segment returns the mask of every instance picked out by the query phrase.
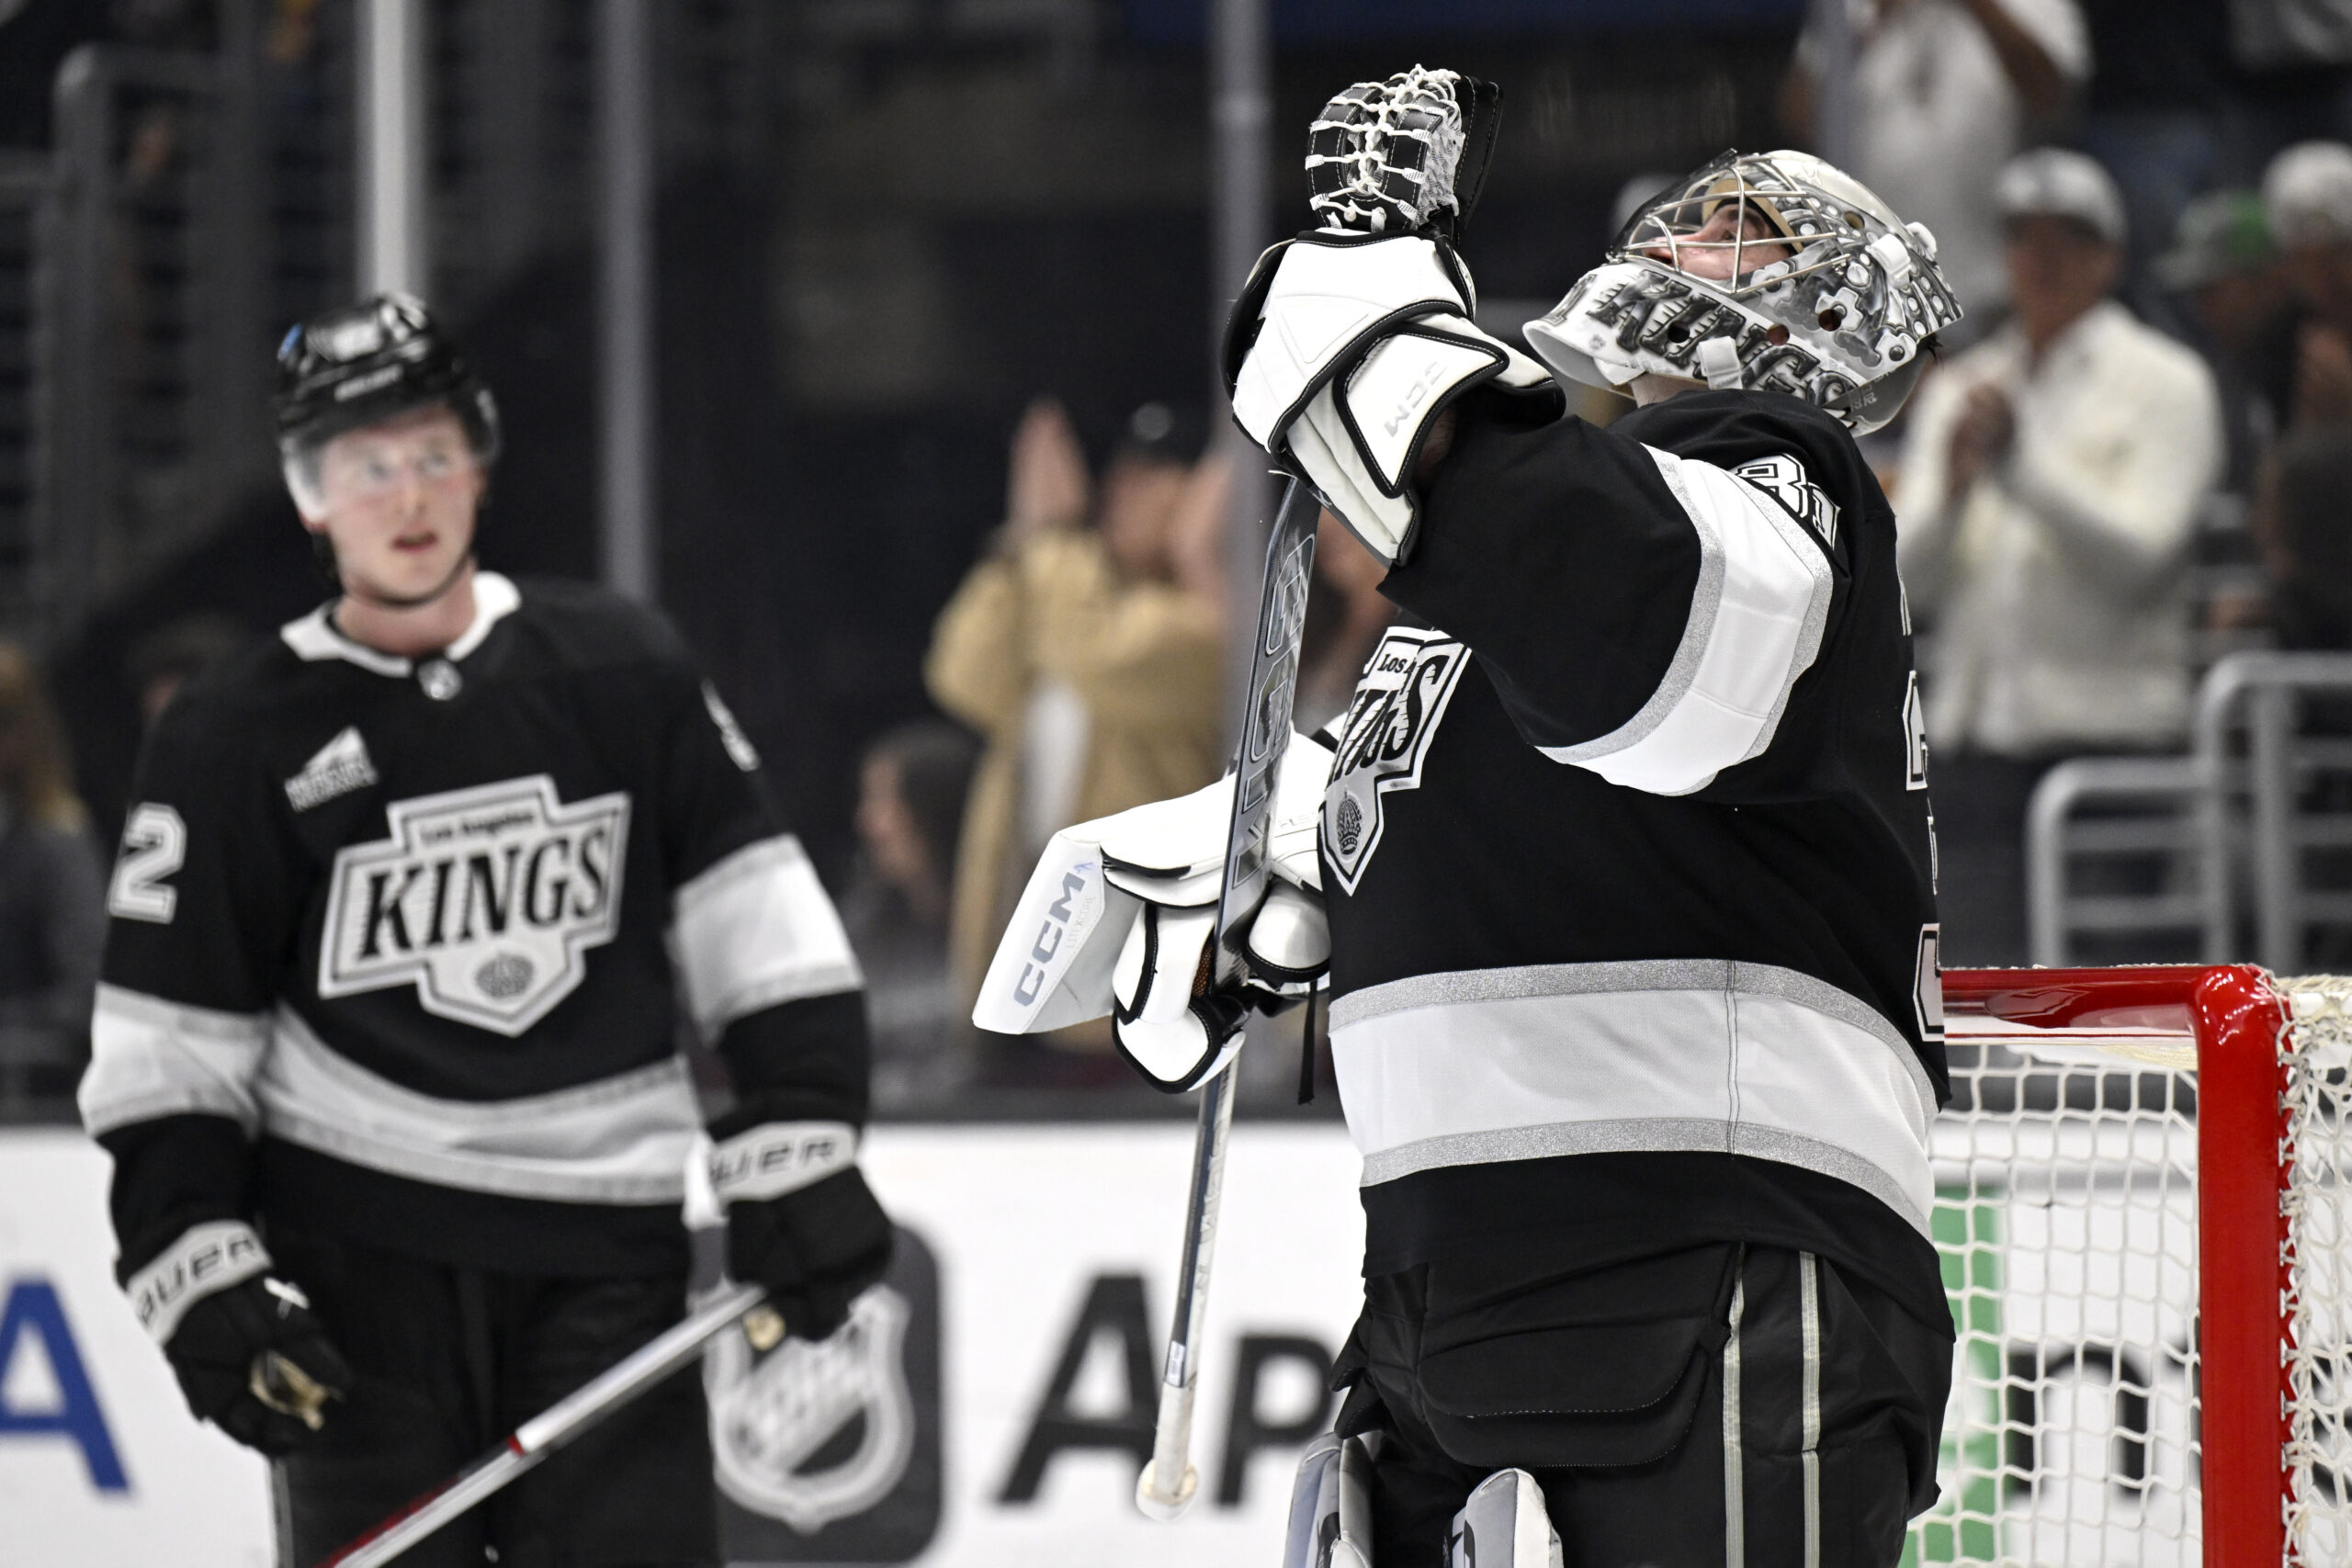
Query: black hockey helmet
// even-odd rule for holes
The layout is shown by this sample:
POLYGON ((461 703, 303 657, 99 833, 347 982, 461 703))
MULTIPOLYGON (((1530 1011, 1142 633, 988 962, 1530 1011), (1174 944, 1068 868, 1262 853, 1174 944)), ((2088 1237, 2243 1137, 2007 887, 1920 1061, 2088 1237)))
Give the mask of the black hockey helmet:
POLYGON ((457 342, 417 299, 392 291, 321 315, 289 329, 278 350, 278 385, 273 400, 278 446, 289 463, 340 434, 430 402, 446 403, 464 424, 476 454, 485 467, 494 460, 501 439, 495 401, 473 371, 457 342))

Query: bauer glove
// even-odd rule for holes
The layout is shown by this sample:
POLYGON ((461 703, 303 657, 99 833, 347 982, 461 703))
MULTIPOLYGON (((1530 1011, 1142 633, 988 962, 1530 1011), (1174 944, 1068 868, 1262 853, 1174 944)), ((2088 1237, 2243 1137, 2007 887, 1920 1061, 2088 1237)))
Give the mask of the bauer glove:
POLYGON ((1233 776, 1187 796, 1154 803, 1065 829, 1049 843, 1022 897, 985 980, 973 1016, 976 1026, 1001 1032, 1036 1032, 1111 1014, 1121 1052, 1147 1080, 1171 1093, 1198 1086, 1229 1061, 1249 1010, 1272 1010, 1304 997, 1328 964, 1329 940, 1322 908, 1317 832, 1330 750, 1315 740, 1294 734, 1282 760, 1269 829, 1270 890, 1244 930, 1242 983, 1212 989, 1209 949, 1233 808, 1233 776))
POLYGON ((1414 69, 1381 83, 1356 84, 1328 104, 1312 130, 1307 167, 1314 208, 1325 226, 1272 247, 1261 257, 1227 320, 1222 360, 1237 423, 1287 469, 1301 478, 1385 564, 1408 558, 1419 516, 1410 480, 1437 415, 1471 389, 1486 385, 1529 397, 1531 418, 1556 418, 1565 402, 1543 366, 1476 326, 1476 287, 1452 244, 1477 196, 1499 111, 1498 90, 1456 73, 1414 69))
POLYGON ((713 1189, 727 1212, 729 1272, 736 1280, 761 1284, 792 1336, 811 1340, 826 1339, 841 1326, 854 1300, 886 1273, 893 1250, 893 1229, 855 1163, 857 1129, 846 1122, 766 1120, 759 1107, 740 1108, 714 1123, 710 1168, 713 1189))
POLYGON ((300 1448, 324 1424, 327 1404, 349 1391, 353 1374, 296 1286, 267 1273, 272 1262, 255 1234, 243 1222, 219 1221, 196 1224, 124 1283, 141 1324, 163 1347, 192 1413, 213 1423, 237 1441, 269 1457, 300 1448))

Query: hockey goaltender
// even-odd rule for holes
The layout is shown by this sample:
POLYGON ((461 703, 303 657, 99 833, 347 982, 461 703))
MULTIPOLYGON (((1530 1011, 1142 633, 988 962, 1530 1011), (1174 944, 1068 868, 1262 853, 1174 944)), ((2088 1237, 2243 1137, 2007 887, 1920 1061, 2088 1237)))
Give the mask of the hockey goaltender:
POLYGON ((1329 966, 1332 1056, 1363 1169, 1365 1308, 1334 1375, 1347 1392, 1335 1429, 1302 1466, 1292 1566, 1892 1568, 1910 1517, 1932 1502, 1953 1336, 1929 1229, 1928 1122, 1947 1094, 1926 759, 1892 512, 1853 440, 1898 412, 1954 306, 1928 233, 1840 171, 1804 153, 1725 154, 1656 197, 1528 339, 1555 372, 1630 390, 1639 407, 1603 430, 1571 416, 1544 367, 1482 331, 1456 243, 1493 134, 1493 88, 1419 69, 1340 95, 1315 125, 1307 174, 1320 226, 1269 252, 1236 308, 1227 358, 1238 421, 1381 558, 1400 620, 1368 662, 1348 715, 1285 755, 1270 846, 1278 878, 1245 942, 1252 976, 1243 998, 1197 993, 1227 814, 1218 790, 1071 829, 1042 863, 975 1016, 995 1026, 1111 1010, 1128 1059, 1164 1089, 1195 1085, 1228 1057, 1239 998, 1276 1005, 1329 966), (1096 868, 1109 886, 1099 927, 1037 974, 1022 967, 1040 919, 1096 868))
MULTIPOLYGON (((734 1275, 764 1285, 793 1333, 821 1338, 888 1264, 892 1233, 854 1164, 868 1077, 860 975, 833 909, 762 784, 758 755, 659 615, 592 588, 512 581, 475 569, 474 530, 499 439, 495 405, 447 334, 413 299, 386 295, 295 328, 279 352, 278 434, 288 483, 338 596, 192 682, 162 716, 145 748, 109 897, 111 920, 81 1112, 115 1163, 110 1198, 122 1282, 198 1415, 277 1461, 280 1562, 317 1562, 682 1316, 685 1299, 684 1168, 703 1126, 673 1032, 680 1001, 732 1068, 738 1103, 710 1132, 734 1275)), ((715 1563, 712 1461, 700 1382, 678 1377, 401 1559, 424 1563, 715 1563)))

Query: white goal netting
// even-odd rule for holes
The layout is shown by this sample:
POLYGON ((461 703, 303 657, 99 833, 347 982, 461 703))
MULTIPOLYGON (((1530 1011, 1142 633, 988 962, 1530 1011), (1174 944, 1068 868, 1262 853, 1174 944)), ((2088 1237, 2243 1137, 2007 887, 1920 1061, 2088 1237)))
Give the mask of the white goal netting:
MULTIPOLYGON (((2192 1568, 2201 1561, 2197 1043, 2188 1007, 2113 1011, 2090 1025, 2041 1030, 1980 1016, 1950 1018, 1954 1100, 1935 1127, 1935 1233, 1959 1338, 1936 1507, 1915 1521, 1903 1562, 2192 1568)), ((2285 1082, 2278 1147, 2252 1155, 2275 1166, 2291 1150, 2282 1201, 2290 1219, 2292 1341, 2280 1337, 2295 1394, 2282 1488, 2293 1561, 2352 1564, 2352 1448, 2346 1432, 2352 1355, 2352 1271, 2344 1175, 2352 1166, 2352 980, 2316 977, 2273 982, 2292 1010, 2278 1044, 2285 1082)), ((2276 1281, 2248 1281, 2256 1306, 2276 1281)))

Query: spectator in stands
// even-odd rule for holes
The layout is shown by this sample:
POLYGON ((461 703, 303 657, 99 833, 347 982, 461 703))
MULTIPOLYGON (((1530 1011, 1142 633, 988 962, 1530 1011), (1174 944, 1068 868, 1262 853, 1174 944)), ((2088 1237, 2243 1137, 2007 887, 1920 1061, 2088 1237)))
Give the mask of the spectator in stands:
POLYGON ((2256 460, 2283 428, 2291 401, 2297 312, 2259 194, 2245 188, 2207 192, 2189 202, 2181 214, 2172 248, 2155 260, 2153 271, 2159 285, 2185 299, 2187 320, 2215 374, 2222 401, 2230 451, 2223 488, 2242 496, 2250 491, 2256 460))
POLYGON ((1947 962, 1988 965, 2025 961, 2022 841, 2026 801, 2043 771, 2064 755, 2170 746, 2184 737, 2189 705, 2184 560, 2200 507, 2222 470, 2222 441, 2212 376, 2191 351, 2139 322, 2108 296, 2122 271, 2125 222, 2120 194, 2098 164, 2081 153, 2042 148, 2012 161, 1998 180, 2014 312, 2007 325, 1936 372, 1917 400, 1896 501, 1903 568, 1915 609, 1932 626, 1925 672, 1947 962))
MULTIPOLYGON (((1024 413, 1012 444, 1006 522, 938 620, 925 669, 930 692, 944 710, 982 734, 986 744, 967 811, 953 893, 951 955, 964 998, 975 993, 1021 885, 1051 834, 1069 824, 1196 789, 1218 777, 1225 760, 1221 702, 1226 619, 1223 525, 1230 488, 1223 459, 1198 457, 1201 434, 1162 402, 1136 409, 1103 476, 1098 502, 1075 434, 1059 405, 1041 400, 1024 413)), ((1109 1046, 1108 1027, 1055 1039, 1064 1046, 1109 1046)), ((1106 1059, 1104 1082, 1125 1082, 1125 1068, 1106 1059)))
POLYGON ((2352 429, 2319 428, 2295 432, 2278 445, 2264 466, 2254 514, 2254 530, 2268 586, 2267 621, 2279 647, 2290 649, 2352 650, 2352 513, 2347 513, 2346 497, 2352 494, 2352 429))
POLYGON ((2297 333, 2291 425, 2352 425, 2352 147, 2334 141, 2310 141, 2288 148, 2273 160, 2263 178, 2263 197, 2271 228, 2283 253, 2292 289, 2308 316, 2297 333))
MULTIPOLYGON (((1928 226, 1939 241, 1939 264, 1968 314, 1959 330, 1973 336, 1996 321, 2008 292, 2001 255, 2001 225, 1994 197, 1995 177, 2038 126, 2054 119, 2091 72, 2085 22, 2075 0, 1852 0, 1847 8, 1856 28, 1854 150, 1843 162, 1871 190, 1894 193, 1907 216, 1928 226)), ((1795 136, 1812 140, 1828 43, 1817 21, 1801 38, 1781 96, 1782 115, 1795 136)))
POLYGON ((855 828, 860 848, 858 868, 841 912, 865 976, 876 1104, 886 1110, 944 1100, 967 1075, 968 1010, 949 975, 947 943, 954 867, 978 745, 967 730, 935 718, 900 725, 869 746, 862 761, 855 828))
POLYGON ((81 804, 73 792, 63 746, 43 687, 23 650, 0 643, 0 1114, 23 1114, 28 1104, 55 1098, 60 1117, 72 1117, 71 1092, 88 1056, 88 1027, 105 931, 102 871, 81 804))
POLYGON ((2171 330, 2188 327, 2177 286, 2164 282, 2151 263, 2174 234, 2192 197, 2211 185, 2222 156, 2223 130, 2233 87, 2228 6, 2211 0, 2082 0, 2095 69, 2086 86, 2079 143, 2109 170, 2123 193, 2129 231, 2127 274, 2121 294, 2144 319, 2171 330))

